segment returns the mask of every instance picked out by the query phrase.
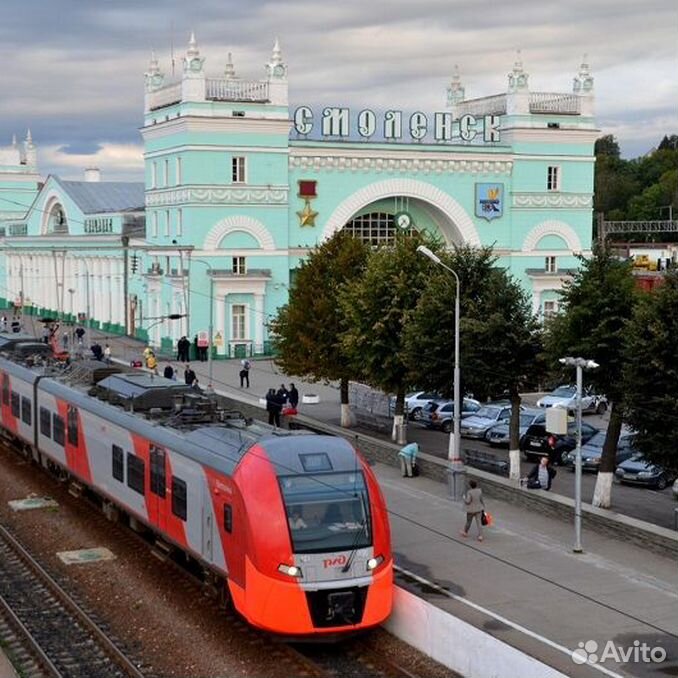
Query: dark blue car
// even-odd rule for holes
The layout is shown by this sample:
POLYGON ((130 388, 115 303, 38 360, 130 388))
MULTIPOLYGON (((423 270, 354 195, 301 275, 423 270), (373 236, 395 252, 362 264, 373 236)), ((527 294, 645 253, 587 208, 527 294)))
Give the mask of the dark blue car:
POLYGON ((615 472, 616 479, 620 482, 647 486, 660 490, 665 489, 674 479, 672 474, 661 467, 651 463, 644 459, 641 453, 636 453, 618 466, 615 472))

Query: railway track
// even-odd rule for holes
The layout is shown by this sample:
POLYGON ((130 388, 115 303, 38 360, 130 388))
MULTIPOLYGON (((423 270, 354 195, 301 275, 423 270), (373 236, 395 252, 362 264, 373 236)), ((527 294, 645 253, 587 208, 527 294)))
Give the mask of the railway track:
POLYGON ((147 678, 132 658, 128 657, 105 632, 91 615, 83 609, 31 555, 8 530, 0 525, 0 638, 20 675, 36 678, 147 678))

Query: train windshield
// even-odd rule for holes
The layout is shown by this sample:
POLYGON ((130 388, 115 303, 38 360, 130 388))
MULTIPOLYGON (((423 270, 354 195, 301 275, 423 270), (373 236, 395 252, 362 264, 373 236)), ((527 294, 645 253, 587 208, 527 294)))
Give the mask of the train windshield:
POLYGON ((313 553, 345 550, 371 546, 371 531, 368 496, 362 472, 349 473, 332 473, 281 477, 280 481, 294 553, 313 553))

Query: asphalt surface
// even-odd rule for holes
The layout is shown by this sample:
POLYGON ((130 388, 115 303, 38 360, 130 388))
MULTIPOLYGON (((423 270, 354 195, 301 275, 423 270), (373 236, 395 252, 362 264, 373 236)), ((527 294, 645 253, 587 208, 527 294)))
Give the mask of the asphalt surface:
MULTIPOLYGON (((643 487, 624 485, 615 482, 612 489, 612 510, 670 529, 675 529, 675 516, 674 509, 678 509, 678 502, 673 498, 670 486, 662 492, 643 487)), ((415 422, 409 422, 407 434, 408 440, 418 442, 421 448, 430 454, 443 458, 447 457, 449 434, 425 428, 415 422)), ((557 467, 557 474, 553 481, 552 492, 573 498, 575 474, 567 467, 557 467)), ((482 450, 499 458, 508 460, 508 449, 491 446, 483 441, 462 438, 462 448, 482 450)), ((582 499, 589 504, 592 500, 597 474, 593 472, 584 472, 582 480, 582 499)), ((605 430, 610 416, 584 415, 583 421, 597 428, 605 430)), ((521 475, 525 477, 534 466, 534 462, 521 461, 521 475)), ((373 435, 379 435, 364 429, 373 435)))

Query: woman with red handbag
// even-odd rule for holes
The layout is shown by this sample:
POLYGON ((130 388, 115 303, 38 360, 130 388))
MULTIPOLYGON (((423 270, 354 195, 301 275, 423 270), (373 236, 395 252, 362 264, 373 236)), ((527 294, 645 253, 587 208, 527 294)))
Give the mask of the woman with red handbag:
POLYGON ((478 541, 483 541, 482 521, 482 517, 485 507, 481 489, 477 485, 476 480, 469 480, 469 488, 463 497, 463 501, 466 507, 466 523, 464 528, 460 533, 462 537, 468 537, 469 530, 474 519, 475 519, 478 532, 478 541))

